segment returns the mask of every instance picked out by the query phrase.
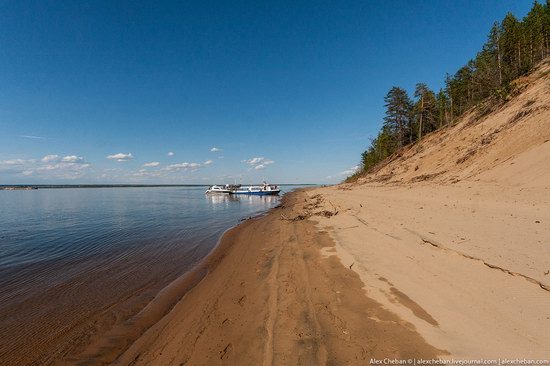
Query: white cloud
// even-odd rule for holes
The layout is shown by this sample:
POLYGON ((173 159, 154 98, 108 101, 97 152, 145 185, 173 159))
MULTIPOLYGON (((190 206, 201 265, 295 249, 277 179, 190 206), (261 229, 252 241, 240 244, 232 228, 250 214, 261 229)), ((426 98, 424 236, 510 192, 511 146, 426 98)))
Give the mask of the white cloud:
POLYGON ((243 162, 250 165, 256 165, 261 163, 261 162, 266 159, 262 157, 254 157, 254 158, 247 160, 242 160, 242 162, 243 162))
POLYGON ((31 159, 27 160, 21 159, 16 159, 0 161, 0 170, 9 172, 15 175, 26 177, 33 176, 40 177, 44 179, 73 179, 80 178, 86 175, 89 169, 92 165, 79 156, 75 155, 70 155, 63 157, 56 154, 49 154, 40 159, 31 159))
POLYGON ((83 158, 76 155, 70 155, 62 157, 56 154, 52 154, 50 155, 46 155, 40 160, 44 163, 48 163, 61 162, 69 163, 82 162, 83 158))
POLYGON ((197 163, 192 163, 186 162, 174 164, 169 165, 162 169, 164 171, 176 172, 177 171, 195 171, 207 165, 208 165, 212 164, 207 161, 203 164, 197 163))
POLYGON ((256 157, 246 160, 242 160, 242 162, 247 164, 251 166, 249 170, 262 170, 266 168, 267 166, 276 163, 272 160, 270 160, 263 157, 256 157))
POLYGON ((19 137, 30 139, 50 139, 46 137, 45 137, 30 135, 22 135, 19 137))
POLYGON ((222 150, 221 148, 213 147, 209 150, 212 152, 221 152, 222 150))
POLYGON ((160 163, 158 162, 148 162, 150 163, 146 163, 142 166, 147 167, 156 167, 160 165, 160 163))
POLYGON ((209 165, 213 163, 213 160, 208 160, 204 162, 203 165, 205 166, 209 165))
POLYGON ((60 160, 59 159, 59 155, 51 154, 52 155, 47 155, 42 158, 41 161, 45 163, 56 161, 60 160))
POLYGON ((190 165, 190 163, 185 162, 183 163, 171 164, 164 168, 164 170, 175 171, 181 170, 184 169, 188 169, 190 165))
POLYGON ((174 152, 170 152, 172 151, 168 152, 168 154, 166 154, 170 157, 174 156, 174 152))
POLYGON ((360 166, 358 165, 355 166, 347 170, 343 171, 337 174, 340 176, 349 176, 355 173, 359 170, 360 166))
POLYGON ((61 159, 62 162, 78 162, 83 160, 83 158, 75 155, 68 155, 70 156, 66 156, 61 159))
POLYGON ((0 161, 0 169, 8 170, 17 175, 26 177, 31 176, 41 177, 45 179, 74 179, 84 177, 87 173, 87 169, 93 166, 89 163, 85 162, 83 158, 76 155, 69 155, 64 157, 54 154, 50 154, 39 160, 29 160, 17 159, 5 161, 0 161))
POLYGON ((32 160, 16 159, 9 159, 11 160, 6 160, 0 161, 0 167, 15 166, 19 165, 23 165, 30 162, 34 162, 32 160))
POLYGON ((105 158, 113 160, 117 160, 117 162, 123 162, 133 159, 133 155, 130 153, 124 154, 126 153, 116 153, 118 154, 109 155, 105 158))

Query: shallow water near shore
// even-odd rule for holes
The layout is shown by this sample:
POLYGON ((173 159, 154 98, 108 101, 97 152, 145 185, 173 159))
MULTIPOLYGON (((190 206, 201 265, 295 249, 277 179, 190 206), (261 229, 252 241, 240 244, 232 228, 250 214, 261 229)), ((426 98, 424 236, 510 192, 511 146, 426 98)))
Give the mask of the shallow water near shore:
MULTIPOLYGON (((148 304, 160 290, 190 270, 213 249, 223 232, 244 218, 262 213, 278 204, 279 197, 225 196, 204 196, 204 187, 42 189, 29 191, 0 191, 0 340, 0 360, 16 360, 24 363, 61 357, 72 354, 76 344, 82 347, 90 338, 135 314, 148 304)), ((283 190, 288 191, 296 187, 287 185, 283 190)))

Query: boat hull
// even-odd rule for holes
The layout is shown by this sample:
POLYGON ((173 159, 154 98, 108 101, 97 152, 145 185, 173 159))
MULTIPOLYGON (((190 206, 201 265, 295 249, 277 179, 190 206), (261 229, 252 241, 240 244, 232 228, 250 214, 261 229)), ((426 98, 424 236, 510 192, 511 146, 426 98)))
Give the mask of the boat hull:
POLYGON ((231 192, 231 194, 242 195, 254 195, 259 196, 278 195, 280 192, 280 190, 275 190, 271 191, 235 191, 231 192))

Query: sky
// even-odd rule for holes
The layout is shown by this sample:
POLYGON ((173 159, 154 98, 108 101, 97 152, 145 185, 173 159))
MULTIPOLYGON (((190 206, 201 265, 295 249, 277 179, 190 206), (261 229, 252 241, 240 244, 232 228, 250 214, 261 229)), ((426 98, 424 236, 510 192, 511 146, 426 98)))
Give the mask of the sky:
POLYGON ((383 97, 393 85, 412 91, 417 82, 424 82, 435 91, 442 87, 446 73, 453 73, 479 51, 492 24, 510 11, 522 19, 532 6, 532 0, 471 0, 247 1, 0 1, 0 184, 154 183, 181 184, 256 183, 266 180, 273 183, 335 183, 344 179, 358 163, 361 155, 380 128, 384 114, 383 97))

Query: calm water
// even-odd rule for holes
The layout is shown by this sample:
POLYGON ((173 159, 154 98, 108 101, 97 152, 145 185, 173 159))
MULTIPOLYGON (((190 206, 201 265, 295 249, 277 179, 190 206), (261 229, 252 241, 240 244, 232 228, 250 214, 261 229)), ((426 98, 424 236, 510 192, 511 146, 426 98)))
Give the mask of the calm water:
POLYGON ((29 191, 0 191, 0 340, 0 359, 28 342, 29 332, 34 336, 46 330, 49 337, 59 337, 60 342, 90 319, 97 319, 129 316, 150 301, 159 290, 190 269, 210 252, 223 232, 238 223, 241 218, 257 215, 278 204, 279 197, 227 196, 204 196, 205 187, 165 187, 153 188, 42 189, 29 191), (121 307, 117 305, 124 303, 132 306, 121 307))

